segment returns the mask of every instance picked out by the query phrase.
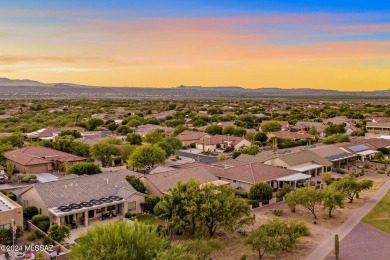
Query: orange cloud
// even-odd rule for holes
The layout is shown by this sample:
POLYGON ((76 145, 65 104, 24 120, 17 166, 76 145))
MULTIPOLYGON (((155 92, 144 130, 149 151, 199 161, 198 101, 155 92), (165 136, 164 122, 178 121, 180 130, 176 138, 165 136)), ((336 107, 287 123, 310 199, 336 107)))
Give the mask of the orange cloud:
POLYGON ((161 86, 165 87, 183 84, 216 85, 240 85, 246 87, 263 87, 267 86, 290 87, 352 88, 357 89, 367 87, 371 78, 376 88, 389 88, 389 80, 384 69, 375 67, 375 62, 381 60, 390 60, 390 41, 357 40, 349 41, 315 40, 311 33, 316 30, 334 35, 383 32, 389 28, 387 24, 333 25, 326 25, 332 18, 325 14, 315 15, 267 16, 224 18, 160 18, 109 21, 86 18, 75 24, 28 24, 21 26, 17 24, 6 24, 0 30, 0 34, 12 32, 12 37, 2 38, 2 49, 0 53, 0 62, 13 78, 29 78, 51 82, 60 81, 71 81, 84 84, 103 85, 161 86), (304 41, 300 44, 289 44, 289 39, 304 39, 313 37, 313 41, 304 41), (373 61, 369 67, 361 65, 367 61, 373 61))

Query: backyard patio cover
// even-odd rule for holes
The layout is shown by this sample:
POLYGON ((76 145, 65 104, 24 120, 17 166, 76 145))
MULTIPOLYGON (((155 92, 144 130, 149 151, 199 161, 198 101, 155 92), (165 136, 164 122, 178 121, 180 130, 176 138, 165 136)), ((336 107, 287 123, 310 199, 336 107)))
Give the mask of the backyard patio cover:
POLYGON ((278 178, 275 180, 280 181, 287 182, 292 181, 296 181, 308 179, 312 177, 311 175, 301 173, 297 173, 295 174, 289 175, 284 177, 278 178))
POLYGON ((300 171, 298 172, 303 172, 316 169, 323 167, 323 165, 321 165, 314 163, 306 163, 304 164, 297 165, 295 166, 290 168, 291 170, 300 171))
POLYGON ((358 155, 365 156, 377 153, 379 151, 371 150, 368 150, 364 151, 357 153, 358 155))

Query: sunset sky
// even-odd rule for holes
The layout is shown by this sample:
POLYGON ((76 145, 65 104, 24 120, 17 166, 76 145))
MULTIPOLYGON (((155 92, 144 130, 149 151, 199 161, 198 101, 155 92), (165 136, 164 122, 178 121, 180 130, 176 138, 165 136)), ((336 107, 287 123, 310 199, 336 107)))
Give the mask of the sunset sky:
POLYGON ((390 1, 362 1, 358 0, 296 1, 287 0, 269 1, 254 0, 228 1, 217 0, 178 1, 174 0, 110 1, 88 0, 40 1, 23 0, 19 1, 2 1, 0 5, 0 76, 15 79, 30 79, 45 82, 64 82, 104 86, 174 87, 180 85, 225 86, 240 86, 248 88, 274 87, 287 88, 314 88, 358 91, 363 90, 390 89, 390 1))

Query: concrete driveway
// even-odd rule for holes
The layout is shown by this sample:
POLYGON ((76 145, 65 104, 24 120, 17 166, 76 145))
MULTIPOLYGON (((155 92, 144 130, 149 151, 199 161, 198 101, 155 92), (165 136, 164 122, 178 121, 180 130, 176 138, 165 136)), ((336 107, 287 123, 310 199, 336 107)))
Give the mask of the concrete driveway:
POLYGON ((204 163, 208 163, 208 164, 217 162, 217 156, 208 156, 200 154, 196 154, 189 152, 185 150, 179 150, 181 151, 176 151, 176 153, 174 154, 184 157, 191 158, 197 161, 204 163))
POLYGON ((38 182, 44 183, 45 182, 49 182, 58 180, 59 178, 55 175, 51 173, 38 173, 40 174, 36 174, 38 182))

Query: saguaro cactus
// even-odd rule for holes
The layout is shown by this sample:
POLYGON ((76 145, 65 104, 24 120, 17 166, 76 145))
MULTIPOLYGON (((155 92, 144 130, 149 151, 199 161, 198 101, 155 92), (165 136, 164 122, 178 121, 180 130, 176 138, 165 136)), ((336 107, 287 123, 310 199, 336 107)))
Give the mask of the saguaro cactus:
POLYGON ((339 259, 339 253, 340 249, 339 240, 338 234, 336 234, 335 237, 335 251, 336 259, 339 259))

